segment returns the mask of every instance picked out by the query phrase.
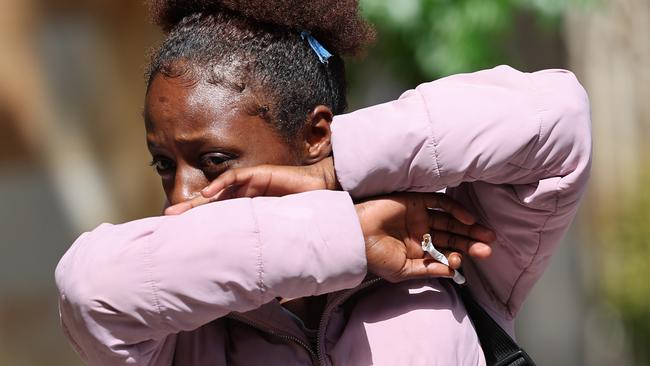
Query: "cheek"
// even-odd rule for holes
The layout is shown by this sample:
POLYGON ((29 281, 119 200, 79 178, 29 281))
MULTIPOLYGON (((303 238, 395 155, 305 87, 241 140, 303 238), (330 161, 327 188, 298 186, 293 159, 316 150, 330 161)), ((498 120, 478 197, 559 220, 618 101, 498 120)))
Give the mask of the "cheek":
POLYGON ((241 163, 247 166, 252 166, 265 164, 278 165, 289 165, 293 166, 297 165, 301 165, 301 156, 297 149, 293 149, 284 144, 278 144, 274 145, 267 145, 262 148, 257 149, 251 153, 246 161, 242 161, 241 163))
POLYGON ((170 196, 173 190, 174 186, 174 178, 172 177, 161 177, 161 183, 166 196, 167 200, 171 202, 171 198, 170 196))

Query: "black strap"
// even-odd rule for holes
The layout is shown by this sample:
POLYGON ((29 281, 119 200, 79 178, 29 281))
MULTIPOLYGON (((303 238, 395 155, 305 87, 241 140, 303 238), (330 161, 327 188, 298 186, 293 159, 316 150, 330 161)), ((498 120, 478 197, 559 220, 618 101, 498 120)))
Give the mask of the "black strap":
POLYGON ((530 357, 498 324, 474 299, 466 286, 456 286, 477 333, 488 366, 536 366, 530 357))

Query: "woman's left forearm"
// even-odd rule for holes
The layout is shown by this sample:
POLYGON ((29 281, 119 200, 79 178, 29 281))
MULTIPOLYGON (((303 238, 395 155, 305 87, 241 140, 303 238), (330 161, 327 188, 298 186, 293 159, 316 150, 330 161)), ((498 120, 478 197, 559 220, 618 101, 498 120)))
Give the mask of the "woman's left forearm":
POLYGON ((471 74, 456 75, 421 85, 405 94, 398 100, 336 117, 333 126, 333 147, 337 178, 343 188, 356 197, 370 196, 382 193, 407 190, 430 191, 456 186, 464 182, 482 181, 494 184, 532 184, 552 176, 567 176, 574 172, 577 177, 587 170, 591 151, 589 106, 586 94, 571 72, 561 70, 551 70, 528 74, 504 66, 471 74))

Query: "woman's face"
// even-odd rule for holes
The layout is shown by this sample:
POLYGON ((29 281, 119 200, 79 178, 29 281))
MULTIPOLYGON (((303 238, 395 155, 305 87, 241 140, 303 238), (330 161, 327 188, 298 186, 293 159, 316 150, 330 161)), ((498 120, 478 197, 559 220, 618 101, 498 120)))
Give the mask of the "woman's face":
POLYGON ((241 95, 226 88, 202 82, 190 85, 181 78, 168 78, 158 74, 152 80, 146 97, 144 114, 146 130, 147 144, 152 157, 152 164, 159 173, 169 203, 176 204, 194 197, 212 180, 230 168, 252 166, 261 164, 302 165, 302 153, 285 142, 269 123, 259 116, 253 116, 244 109, 241 102, 241 95))

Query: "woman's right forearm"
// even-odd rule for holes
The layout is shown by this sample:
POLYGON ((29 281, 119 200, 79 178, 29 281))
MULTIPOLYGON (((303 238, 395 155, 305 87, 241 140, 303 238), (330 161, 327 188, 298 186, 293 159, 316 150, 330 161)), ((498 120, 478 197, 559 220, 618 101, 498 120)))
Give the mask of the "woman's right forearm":
POLYGON ((79 238, 60 261, 56 271, 57 285, 59 289, 62 320, 77 347, 92 361, 92 352, 123 354, 129 346, 152 340, 162 340, 168 335, 179 331, 194 329, 232 311, 242 312, 254 309, 276 297, 298 297, 325 293, 356 286, 367 273, 363 238, 351 199, 346 193, 318 191, 279 198, 242 199, 203 206, 178 216, 154 217, 118 225, 105 224, 79 238))

